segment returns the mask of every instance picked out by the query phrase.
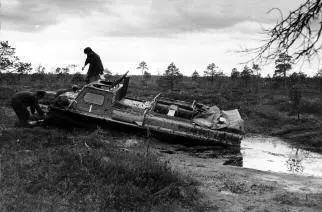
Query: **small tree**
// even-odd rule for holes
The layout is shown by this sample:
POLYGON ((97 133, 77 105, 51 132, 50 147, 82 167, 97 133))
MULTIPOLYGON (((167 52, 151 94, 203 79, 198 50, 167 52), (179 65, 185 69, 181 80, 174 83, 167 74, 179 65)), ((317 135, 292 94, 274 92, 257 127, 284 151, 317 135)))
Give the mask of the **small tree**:
POLYGON ((285 87, 285 83, 287 72, 287 71, 291 70, 292 66, 292 57, 290 56, 286 53, 282 53, 278 55, 280 56, 275 60, 275 70, 274 77, 282 77, 283 79, 283 87, 285 87))
POLYGON ((259 65, 260 64, 257 64, 253 63, 252 66, 252 68, 254 76, 253 75, 254 83, 253 81, 254 89, 254 90, 257 95, 260 89, 261 75, 260 73, 261 69, 259 65))
POLYGON ((62 73, 62 69, 59 67, 58 66, 55 70, 56 75, 57 74, 61 74, 62 73))
POLYGON ((70 70, 69 67, 65 67, 63 68, 62 69, 62 73, 65 74, 69 74, 70 70))
POLYGON ((200 76, 198 72, 196 71, 198 70, 195 70, 192 75, 192 80, 196 81, 197 80, 198 80, 200 76))
POLYGON ((43 65, 38 65, 36 69, 36 73, 39 74, 45 74, 45 67, 41 66, 43 65))
POLYGON ((145 69, 146 70, 148 70, 148 69, 147 65, 145 61, 141 61, 143 62, 140 62, 138 67, 136 68, 139 69, 140 69, 142 73, 142 78, 144 74, 145 69))
POLYGON ((17 61, 18 61, 18 57, 15 56, 15 48, 9 45, 8 41, 1 41, 0 44, 0 71, 1 71, 12 68, 17 61))
POLYGON ((231 79, 234 79, 232 80, 240 78, 240 72, 238 72, 236 68, 233 68, 231 74, 231 79))
POLYGON ((290 75, 289 80, 290 78, 290 84, 293 85, 298 84, 296 83, 304 82, 307 76, 307 75, 302 72, 296 73, 295 71, 294 73, 290 75))
POLYGON ((299 120, 300 118, 301 106, 302 94, 302 90, 300 86, 301 85, 296 85, 292 87, 289 92, 289 97, 292 102, 292 110, 297 113, 297 116, 299 120))
POLYGON ((22 74, 27 73, 32 69, 31 66, 31 64, 29 63, 20 62, 18 57, 16 56, 15 55, 15 48, 11 46, 10 46, 8 41, 0 41, 0 73, 3 71, 11 71, 11 72, 15 71, 22 74))
POLYGON ((168 88, 169 86, 172 91, 173 89, 175 84, 182 80, 183 76, 179 71, 179 70, 175 65, 173 62, 166 68, 165 72, 162 77, 158 80, 158 83, 162 84, 165 83, 168 88))
POLYGON ((212 84, 213 84, 215 76, 218 74, 218 69, 219 67, 214 64, 216 63, 212 63, 208 65, 206 70, 204 72, 204 76, 209 77, 210 77, 212 84))
POLYGON ((243 70, 240 75, 240 77, 244 80, 245 84, 246 89, 247 88, 250 80, 253 74, 253 70, 248 67, 249 66, 244 66, 243 70))
POLYGON ((308 77, 307 74, 303 73, 305 72, 300 71, 298 74, 299 80, 302 82, 304 82, 307 78, 308 77))
POLYGON ((66 66, 68 67, 58 67, 55 69, 55 73, 59 75, 65 75, 69 74, 71 65, 66 66))
POLYGON ((31 63, 20 62, 16 62, 14 65, 15 70, 19 73, 21 74, 25 74, 30 72, 32 70, 31 63))
POLYGON ((260 68, 259 64, 257 64, 253 63, 252 65, 252 69, 255 73, 254 74, 259 77, 260 75, 261 68, 260 68))

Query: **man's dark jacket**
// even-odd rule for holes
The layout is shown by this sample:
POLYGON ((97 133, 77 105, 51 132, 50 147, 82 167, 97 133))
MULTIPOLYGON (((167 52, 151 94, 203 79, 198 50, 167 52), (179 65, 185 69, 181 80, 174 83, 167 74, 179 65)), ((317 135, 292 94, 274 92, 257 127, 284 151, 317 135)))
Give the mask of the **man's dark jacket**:
POLYGON ((85 67, 88 64, 90 64, 87 74, 88 77, 95 76, 97 76, 103 73, 104 68, 100 58, 96 53, 92 51, 93 52, 88 53, 87 56, 85 63, 85 67))
POLYGON ((43 114, 43 112, 40 107, 36 96, 34 93, 26 91, 15 93, 12 99, 12 107, 14 108, 15 112, 16 110, 21 111, 23 110, 24 111, 29 107, 32 114, 37 110, 38 114, 42 116, 43 114))

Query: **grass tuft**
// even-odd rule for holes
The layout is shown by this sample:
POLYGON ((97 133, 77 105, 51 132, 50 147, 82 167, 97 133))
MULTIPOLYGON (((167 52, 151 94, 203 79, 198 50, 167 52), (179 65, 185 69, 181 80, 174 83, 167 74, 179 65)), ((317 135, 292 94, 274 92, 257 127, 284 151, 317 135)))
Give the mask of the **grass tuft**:
POLYGON ((172 170, 167 163, 159 161, 153 153, 147 154, 143 151, 124 151, 115 139, 112 143, 105 140, 111 137, 105 137, 99 130, 89 134, 84 132, 81 136, 78 132, 71 133, 58 130, 45 130, 37 127, 36 129, 19 129, 4 132, 1 137, 2 142, 1 167, 2 173, 1 184, 2 190, 0 196, 1 210, 31 210, 39 208, 46 210, 50 209, 50 205, 54 204, 57 208, 72 210, 148 210, 155 208, 176 205, 182 207, 195 207, 199 195, 194 181, 184 177, 172 170))

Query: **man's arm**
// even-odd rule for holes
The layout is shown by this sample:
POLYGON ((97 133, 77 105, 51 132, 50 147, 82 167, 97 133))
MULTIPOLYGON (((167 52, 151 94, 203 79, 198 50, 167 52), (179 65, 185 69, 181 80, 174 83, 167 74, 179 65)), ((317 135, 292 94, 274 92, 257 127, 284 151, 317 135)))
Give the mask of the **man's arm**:
POLYGON ((85 66, 90 63, 90 56, 86 56, 88 57, 86 58, 84 66, 85 66))
POLYGON ((35 99, 33 99, 33 104, 29 107, 31 108, 35 108, 32 110, 36 110, 39 115, 42 116, 44 115, 44 113, 40 107, 38 103, 38 101, 35 97, 35 99))
POLYGON ((84 66, 83 65, 82 70, 85 70, 83 69, 87 66, 86 65, 90 63, 90 60, 88 55, 87 58, 86 58, 84 66))
POLYGON ((31 104, 30 109, 31 114, 34 114, 35 112, 35 107, 36 106, 32 105, 31 104))
POLYGON ((37 112, 41 117, 42 115, 43 117, 44 113, 40 107, 38 103, 35 105, 34 106, 37 112))

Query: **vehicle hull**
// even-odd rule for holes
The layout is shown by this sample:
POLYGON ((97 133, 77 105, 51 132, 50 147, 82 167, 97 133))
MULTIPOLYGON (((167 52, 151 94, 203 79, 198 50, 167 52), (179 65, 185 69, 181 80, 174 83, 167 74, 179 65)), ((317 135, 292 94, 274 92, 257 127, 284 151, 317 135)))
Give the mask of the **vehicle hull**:
POLYGON ((117 120, 110 117, 106 117, 80 111, 58 108, 52 107, 45 123, 47 125, 55 125, 67 128, 72 128, 75 126, 91 129, 95 129, 99 127, 104 129, 108 129, 133 133, 138 133, 144 136, 148 135, 156 137, 164 141, 173 142, 173 141, 188 144, 217 145, 240 146, 240 142, 243 136, 232 133, 217 130, 205 129, 201 127, 187 123, 180 122, 180 121, 165 119, 165 118, 153 115, 147 115, 142 123, 133 122, 117 120), (176 128, 172 126, 179 126, 176 128))

